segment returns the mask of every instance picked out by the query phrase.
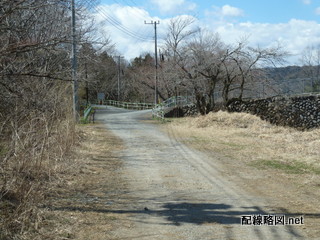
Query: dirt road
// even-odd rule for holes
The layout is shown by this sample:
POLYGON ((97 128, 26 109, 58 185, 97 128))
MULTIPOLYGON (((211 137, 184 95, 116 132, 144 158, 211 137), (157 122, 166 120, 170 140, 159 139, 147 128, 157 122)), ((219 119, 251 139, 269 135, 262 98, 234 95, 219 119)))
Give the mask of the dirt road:
MULTIPOLYGON (((120 172, 128 184, 127 193, 120 197, 127 199, 120 199, 113 211, 127 216, 110 235, 115 239, 202 239, 305 239, 303 232, 303 226, 296 225, 258 226, 249 225, 245 226, 240 225, 242 216, 263 216, 271 214, 281 216, 285 214, 274 210, 272 203, 268 200, 248 192, 243 189, 240 182, 235 181, 234 177, 230 176, 230 169, 226 169, 222 159, 214 154, 208 155, 189 148, 185 145, 177 141, 173 134, 167 135, 159 130, 156 125, 146 123, 143 119, 148 111, 137 112, 108 107, 107 110, 99 111, 96 116, 98 120, 104 122, 109 130, 124 141, 125 148, 118 153, 123 162, 123 167, 120 172)), ((257 184, 264 183, 257 180, 257 184)), ((289 217, 301 217, 299 216, 285 216, 289 217)))

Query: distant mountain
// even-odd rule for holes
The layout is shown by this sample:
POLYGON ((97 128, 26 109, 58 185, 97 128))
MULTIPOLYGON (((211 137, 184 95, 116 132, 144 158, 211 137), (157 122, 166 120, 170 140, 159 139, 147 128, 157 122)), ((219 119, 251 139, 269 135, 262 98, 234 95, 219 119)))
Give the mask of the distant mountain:
POLYGON ((269 78, 279 82, 291 79, 299 79, 308 78, 311 76, 308 76, 307 72, 307 68, 309 68, 310 67, 292 66, 286 66, 288 67, 272 68, 266 68, 265 71, 267 75, 269 78))
POLYGON ((272 68, 268 68, 264 69, 265 72, 268 78, 270 83, 274 88, 278 94, 282 95, 283 94, 289 95, 294 94, 298 94, 314 92, 320 92, 320 66, 286 66, 288 67, 272 68))

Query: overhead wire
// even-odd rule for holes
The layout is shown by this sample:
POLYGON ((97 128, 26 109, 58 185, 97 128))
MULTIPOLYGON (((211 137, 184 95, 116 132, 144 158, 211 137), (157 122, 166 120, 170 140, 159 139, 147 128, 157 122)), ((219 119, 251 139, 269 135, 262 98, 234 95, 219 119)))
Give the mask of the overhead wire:
MULTIPOLYGON (((144 23, 146 20, 146 16, 142 14, 138 11, 141 10, 138 6, 132 7, 126 0, 122 1, 126 3, 126 7, 125 9, 128 15, 133 15, 142 20, 141 22, 144 23)), ((152 30, 149 28, 143 27, 141 27, 145 25, 143 23, 140 28, 139 26, 138 32, 144 36, 152 36, 152 30)))
MULTIPOLYGON (((126 9, 125 9, 128 15, 131 14, 136 16, 136 17, 141 19, 143 23, 146 21, 146 16, 140 13, 142 12, 138 11, 141 10, 137 5, 135 2, 131 1, 134 5, 133 7, 127 0, 123 0, 126 6, 126 9), (128 9, 129 8, 133 11, 129 11, 128 9)), ((145 26, 145 24, 142 24, 138 31, 139 32, 143 35, 146 36, 152 36, 154 35, 153 30, 152 28, 148 27, 145 26), (144 26, 146 27, 142 27, 142 26, 144 26)), ((142 43, 137 40, 135 40, 134 44, 138 44, 138 46, 142 47, 143 43, 142 43)), ((153 36, 151 41, 154 41, 154 37, 153 36)), ((113 0, 119 3, 120 4, 117 0, 113 0)))
POLYGON ((87 2, 92 9, 93 9, 99 14, 103 15, 103 16, 107 22, 108 22, 114 27, 123 33, 135 39, 142 41, 151 41, 151 38, 148 38, 141 35, 137 33, 132 31, 127 28, 121 23, 116 19, 114 17, 107 13, 107 11, 102 8, 97 7, 99 6, 95 6, 90 2, 92 1, 87 1, 87 2))
MULTIPOLYGON (((144 27, 144 31, 142 31, 140 27, 138 32, 134 32, 129 29, 123 25, 120 21, 108 13, 105 9, 98 6, 93 5, 93 3, 89 0, 85 1, 89 4, 88 8, 89 7, 92 9, 97 13, 102 15, 105 20, 118 30, 124 34, 128 36, 133 38, 134 40, 132 44, 142 49, 146 47, 145 46, 146 42, 152 42, 154 41, 154 37, 153 28, 149 27, 144 27), (153 36, 151 37, 146 37, 144 36, 153 36)), ((145 21, 145 17, 141 13, 139 14, 135 11, 130 12, 130 13, 145 21)), ((122 5, 119 1, 115 0, 112 0, 115 2, 120 5, 122 5)), ((130 8, 134 9, 134 7, 130 6, 127 1, 125 1, 130 8)), ((136 3, 135 2, 131 0, 132 3, 137 7, 138 7, 136 3)), ((129 15, 129 11, 127 9, 128 13, 129 15)), ((145 24, 140 25, 144 26, 145 24)))
MULTIPOLYGON (((134 0, 130 0, 130 2, 136 7, 131 6, 131 3, 130 5, 129 0, 122 0, 125 4, 131 8, 138 8, 138 9, 140 8, 134 0)), ((137 12, 135 11, 131 12, 136 16, 144 20, 145 21, 146 19, 144 18, 146 17, 141 14, 137 14, 137 12)), ((150 35, 154 36, 153 28, 151 28, 149 27, 148 35, 150 35)), ((163 42, 162 40, 158 38, 158 43, 163 42)), ((118 0, 112 0, 114 1, 120 4, 118 0)), ((152 38, 153 40, 151 41, 154 41, 154 37, 152 38)))
MULTIPOLYGON (((141 12, 137 13, 136 9, 137 10, 140 10, 140 8, 135 2, 131 0, 134 6, 131 5, 127 0, 123 0, 124 3, 127 8, 125 9, 129 16, 129 14, 130 14, 134 15, 139 18, 144 22, 146 19, 145 15, 141 14, 141 12), (133 10, 131 11, 129 11, 128 8, 128 7, 133 10)), ((141 33, 141 31, 142 27, 140 27, 138 31, 136 31, 145 36, 151 36, 153 35, 151 30, 149 29, 151 28, 142 28, 145 30, 141 33), (147 30, 148 29, 150 30, 147 30)), ((112 1, 118 4, 118 5, 122 5, 118 0, 114 0, 112 1)), ((143 26, 142 24, 141 26, 143 26)))

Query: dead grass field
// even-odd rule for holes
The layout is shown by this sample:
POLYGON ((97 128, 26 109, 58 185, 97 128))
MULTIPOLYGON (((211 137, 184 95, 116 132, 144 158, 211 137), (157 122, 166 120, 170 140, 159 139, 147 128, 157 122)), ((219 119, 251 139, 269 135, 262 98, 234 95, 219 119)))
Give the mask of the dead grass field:
POLYGON ((174 129, 183 141, 191 144, 201 150, 207 150, 221 153, 226 156, 234 158, 260 168, 275 168, 290 173, 309 173, 320 174, 320 129, 304 132, 289 128, 274 126, 258 117, 244 113, 229 113, 220 111, 216 113, 210 113, 206 116, 201 116, 194 118, 190 118, 176 119, 170 123, 170 128, 174 129))

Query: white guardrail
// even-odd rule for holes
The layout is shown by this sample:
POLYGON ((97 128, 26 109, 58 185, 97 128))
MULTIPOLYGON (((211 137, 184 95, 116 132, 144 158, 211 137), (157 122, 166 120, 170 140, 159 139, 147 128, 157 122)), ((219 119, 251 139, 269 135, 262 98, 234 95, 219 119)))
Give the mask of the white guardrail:
POLYGON ((160 104, 156 105, 152 110, 152 113, 153 117, 156 117, 160 119, 164 120, 165 111, 169 109, 171 109, 175 107, 180 107, 188 105, 192 103, 188 97, 180 96, 174 96, 164 101, 160 104))
POLYGON ((164 120, 164 106, 163 108, 162 104, 160 104, 158 105, 152 109, 152 117, 154 118, 158 118, 164 120))
POLYGON ((136 103, 124 102, 112 100, 106 100, 106 104, 109 105, 122 108, 130 109, 143 110, 148 109, 152 109, 154 106, 154 104, 150 103, 136 103))

